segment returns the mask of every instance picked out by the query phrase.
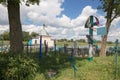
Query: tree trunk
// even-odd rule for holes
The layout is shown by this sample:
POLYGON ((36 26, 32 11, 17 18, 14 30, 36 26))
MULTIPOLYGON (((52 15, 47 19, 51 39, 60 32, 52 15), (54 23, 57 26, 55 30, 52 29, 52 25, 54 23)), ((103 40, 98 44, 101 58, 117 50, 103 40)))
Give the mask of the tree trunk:
POLYGON ((14 0, 7 0, 8 2, 8 7, 7 5, 8 13, 9 20, 10 32, 10 51, 14 53, 19 53, 23 52, 23 48, 22 37, 22 29, 20 19, 20 9, 19 2, 18 2, 14 0))
POLYGON ((107 35, 103 37, 102 36, 101 48, 100 53, 100 57, 105 57, 106 55, 106 45, 107 39, 107 35))
POLYGON ((111 19, 107 19, 106 25, 107 33, 106 35, 102 37, 101 48, 99 55, 101 57, 105 57, 106 55, 106 45, 108 34, 111 23, 111 19))

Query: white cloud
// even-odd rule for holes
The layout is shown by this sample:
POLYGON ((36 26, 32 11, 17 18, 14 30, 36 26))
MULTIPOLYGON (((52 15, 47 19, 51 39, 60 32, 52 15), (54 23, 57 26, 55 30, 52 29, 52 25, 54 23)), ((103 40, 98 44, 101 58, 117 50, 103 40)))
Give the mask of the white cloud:
POLYGON ((73 22, 75 26, 82 26, 86 23, 85 22, 90 15, 95 15, 97 11, 98 10, 94 9, 90 6, 85 6, 87 7, 83 8, 82 12, 77 18, 72 20, 72 22, 73 22))
POLYGON ((26 31, 32 33, 30 32, 34 32, 39 33, 41 28, 41 26, 29 25, 22 25, 23 32, 24 31, 26 31))
POLYGON ((27 20, 28 19, 32 21, 32 22, 36 24, 37 23, 41 22, 42 23, 53 23, 53 20, 56 19, 56 16, 60 15, 63 10, 63 8, 61 8, 61 6, 63 2, 63 0, 51 0, 53 1, 49 0, 41 0, 39 6, 37 5, 30 5, 29 7, 25 6, 24 2, 21 7, 21 15, 23 16, 22 19, 26 19, 27 20))
POLYGON ((4 25, 8 24, 8 19, 7 8, 4 6, 0 4, 0 25, 4 25))
POLYGON ((9 31, 9 29, 8 25, 0 25, 0 34, 4 32, 5 31, 9 31))
POLYGON ((94 9, 90 6, 85 6, 87 7, 83 8, 83 10, 81 14, 83 16, 89 17, 87 16, 91 15, 95 15, 97 11, 97 9, 94 9))
POLYGON ((113 21, 111 24, 110 31, 108 36, 109 36, 108 40, 115 41, 117 39, 119 39, 120 42, 120 17, 119 17, 114 20, 113 21))
POLYGON ((118 28, 116 29, 120 28, 120 17, 119 17, 115 19, 114 19, 112 23, 111 24, 111 30, 115 29, 118 28))

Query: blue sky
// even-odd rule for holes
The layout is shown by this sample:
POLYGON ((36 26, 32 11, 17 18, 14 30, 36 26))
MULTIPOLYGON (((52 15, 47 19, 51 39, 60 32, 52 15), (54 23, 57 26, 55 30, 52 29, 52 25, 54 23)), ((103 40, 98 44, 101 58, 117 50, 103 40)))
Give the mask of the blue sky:
MULTIPOLYGON (((100 4, 99 0, 41 0, 40 5, 30 5, 28 8, 23 2, 20 6, 21 18, 22 28, 23 31, 40 33, 40 31, 42 28, 42 24, 46 24, 46 29, 48 33, 53 37, 51 38, 59 39, 63 38, 72 39, 82 39, 82 38, 86 39, 85 35, 89 34, 88 33, 88 29, 84 28, 85 23, 87 19, 90 15, 93 15, 99 18, 100 24, 104 25, 106 21, 105 17, 104 19, 105 14, 102 10, 98 10, 97 8, 100 4)), ((0 3, 0 33, 1 33, 5 31, 9 31, 8 18, 7 12, 7 8, 3 6, 0 3)), ((119 34, 120 36, 120 17, 116 19, 112 22, 112 23, 109 34, 108 40, 114 41, 116 38, 120 39, 119 34)), ((95 31, 94 38, 100 40, 101 40, 101 36, 97 36, 96 33, 95 31)))
MULTIPOLYGON (((92 8, 96 9, 100 4, 101 6, 101 2, 98 0, 65 0, 62 6, 64 9, 65 10, 61 13, 65 14, 71 18, 73 18, 71 19, 78 17, 76 16, 80 16, 79 15, 82 11, 82 10, 84 7, 90 5, 88 6, 92 6, 92 8)), ((102 10, 98 11, 101 13, 102 13, 102 10)))

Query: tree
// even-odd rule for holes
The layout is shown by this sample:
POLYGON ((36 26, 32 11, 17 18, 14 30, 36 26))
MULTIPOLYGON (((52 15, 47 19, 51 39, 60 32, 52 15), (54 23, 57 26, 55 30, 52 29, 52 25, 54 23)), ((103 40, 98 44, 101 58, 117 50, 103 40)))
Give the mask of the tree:
POLYGON ((80 39, 77 41, 85 43, 86 42, 85 39, 80 39))
POLYGON ((30 3, 31 4, 34 4, 35 3, 39 4, 39 0, 0 0, 0 3, 4 5, 7 5, 8 13, 9 22, 10 32, 10 51, 12 51, 14 53, 19 53, 23 52, 23 46, 22 39, 23 41, 22 36, 22 30, 20 18, 20 5, 21 1, 24 1, 28 7, 30 3))
POLYGON ((22 33, 23 37, 23 41, 28 41, 30 38, 29 32, 27 32, 23 31, 22 33))
POLYGON ((35 37, 36 37, 40 34, 38 34, 34 32, 33 31, 30 35, 29 32, 22 31, 24 32, 22 32, 23 36, 23 41, 27 41, 32 38, 35 37))
POLYGON ((102 57, 106 56, 106 49, 105 51, 106 47, 106 44, 107 38, 111 24, 114 19, 118 17, 120 17, 120 0, 99 0, 103 3, 102 4, 101 8, 106 14, 105 18, 107 19, 106 23, 107 35, 103 36, 102 39, 101 47, 100 56, 102 57))
POLYGON ((75 40, 71 39, 71 43, 72 42, 75 40))
POLYGON ((4 40, 9 40, 10 39, 9 36, 9 32, 5 31, 2 35, 1 33, 1 38, 4 40))
POLYGON ((36 37, 40 34, 33 32, 32 32, 31 35, 31 37, 36 37))
MULTIPOLYGON (((23 39, 23 41, 27 41, 33 37, 37 37, 36 36, 34 36, 38 34, 33 32, 30 36, 29 32, 22 31, 23 39)), ((6 31, 0 35, 0 40, 10 40, 9 36, 9 32, 6 31)))

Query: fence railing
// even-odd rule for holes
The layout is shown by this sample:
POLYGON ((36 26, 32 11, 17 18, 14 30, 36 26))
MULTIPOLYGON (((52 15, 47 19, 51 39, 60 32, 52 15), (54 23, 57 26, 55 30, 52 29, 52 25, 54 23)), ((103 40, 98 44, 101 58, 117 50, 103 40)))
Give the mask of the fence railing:
MULTIPOLYGON (((36 45, 24 45, 24 53, 39 53, 40 49, 40 45, 38 44, 34 44, 36 45)), ((56 46, 56 49, 57 53, 61 53, 70 54, 72 53, 73 46, 66 46, 68 47, 62 46, 56 46)), ((88 47, 83 46, 85 47, 82 46, 75 49, 77 49, 77 55, 83 55, 81 56, 88 55, 88 47)), ((10 45, 6 44, 2 45, 0 43, 0 52, 9 52, 10 48, 10 45)), ((106 54, 110 55, 114 53, 113 49, 115 48, 113 47, 107 47, 106 51, 107 49, 106 54)), ((55 47, 48 47, 47 51, 48 53, 53 52, 55 51, 55 47)), ((45 51, 45 47, 43 44, 42 49, 43 54, 45 51)), ((100 48, 97 50, 96 51, 95 49, 97 56, 100 50, 100 48)), ((118 48, 118 53, 120 53, 120 47, 118 47, 119 49, 118 48)))

